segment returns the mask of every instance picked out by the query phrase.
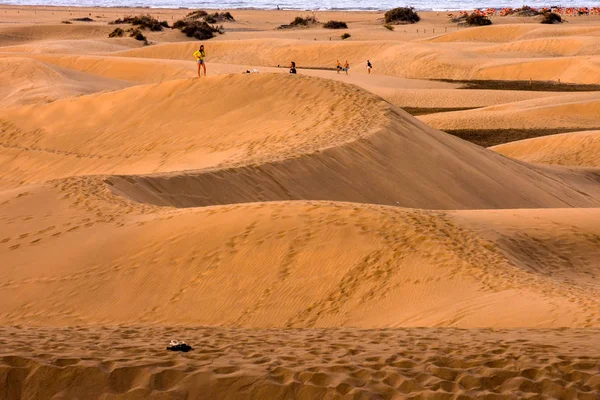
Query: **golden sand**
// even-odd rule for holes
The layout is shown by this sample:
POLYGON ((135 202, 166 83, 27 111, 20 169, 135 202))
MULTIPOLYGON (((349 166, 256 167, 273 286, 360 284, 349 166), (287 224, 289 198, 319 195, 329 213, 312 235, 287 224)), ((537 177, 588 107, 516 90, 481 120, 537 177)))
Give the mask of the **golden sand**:
POLYGON ((521 90, 464 89, 464 80, 547 80, 562 84, 600 84, 600 17, 581 17, 559 26, 543 26, 532 18, 497 17, 491 27, 459 29, 441 13, 424 13, 420 24, 383 29, 375 13, 316 13, 319 20, 345 20, 352 38, 341 41, 341 32, 319 28, 276 30, 298 14, 290 11, 232 11, 238 22, 225 23, 226 34, 206 42, 208 77, 197 78, 192 53, 198 45, 175 30, 145 33, 151 43, 148 47, 131 38, 108 39, 114 18, 146 12, 172 23, 190 10, 82 9, 0 6, 0 32, 0 397, 10 399, 162 399, 205 398, 209 399, 532 398, 600 399, 600 258, 599 99, 597 91, 521 90), (489 132, 549 130, 565 133, 483 148, 438 130, 489 132), (195 349, 185 354, 165 351, 170 339, 184 340, 195 349), (337 60, 351 63, 350 75, 332 70, 337 60), (64 24, 60 21, 89 16, 96 21, 64 24), (285 67, 294 60, 300 75, 290 77, 285 67), (366 60, 374 62, 373 74, 367 75, 366 60), (241 74, 256 67, 259 74, 241 74))

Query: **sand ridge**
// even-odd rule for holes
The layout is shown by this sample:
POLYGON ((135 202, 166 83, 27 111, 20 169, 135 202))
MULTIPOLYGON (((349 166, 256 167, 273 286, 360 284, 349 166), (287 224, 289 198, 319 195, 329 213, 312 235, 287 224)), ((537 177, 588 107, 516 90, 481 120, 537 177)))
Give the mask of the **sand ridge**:
POLYGON ((514 142, 490 148, 495 151, 510 157, 533 163, 538 163, 564 165, 584 167, 600 167, 600 161, 598 154, 598 145, 600 138, 600 131, 585 131, 553 135, 548 137, 514 142))
POLYGON ((338 398, 342 399, 599 398, 600 263, 600 165, 597 160, 598 96, 591 84, 600 84, 599 16, 569 17, 569 25, 541 26, 537 18, 494 17, 491 28, 463 28, 450 23, 445 13, 423 12, 421 23, 387 29, 380 23, 381 13, 315 12, 320 21, 344 20, 349 29, 334 31, 320 27, 277 30, 302 12, 292 11, 231 10, 237 21, 225 23, 225 34, 205 42, 209 76, 198 79, 192 53, 200 43, 175 30, 147 32, 148 46, 129 37, 108 39, 114 19, 146 12, 171 23, 191 10, 0 6, 0 355, 0 398, 180 399, 338 398), (551 133, 561 134, 487 149, 474 144, 479 133, 493 143, 551 133), (165 351, 170 339, 186 340, 195 350, 186 354, 165 351), (332 70, 337 59, 351 62, 349 75, 332 70), (297 77, 286 73, 291 60, 299 65, 297 77), (375 64, 368 76, 366 59, 375 64), (257 67, 259 74, 240 74, 257 67))

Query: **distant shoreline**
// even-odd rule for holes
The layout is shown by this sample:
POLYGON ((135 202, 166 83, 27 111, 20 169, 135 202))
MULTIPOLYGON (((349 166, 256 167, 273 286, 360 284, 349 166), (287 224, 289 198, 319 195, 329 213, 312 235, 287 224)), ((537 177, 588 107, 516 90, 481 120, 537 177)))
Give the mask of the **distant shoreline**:
MULTIPOLYGON (((376 8, 372 7, 364 8, 320 8, 312 9, 300 7, 282 7, 279 9, 272 7, 215 7, 211 6, 201 7, 172 7, 168 5, 141 6, 139 5, 92 5, 84 4, 78 5, 54 4, 50 5, 44 4, 23 4, 7 2, 5 3, 0 3, 1 7, 40 7, 58 9, 63 8, 72 9, 70 8, 117 9, 142 9, 165 10, 193 10, 197 9, 216 10, 266 11, 290 11, 313 12, 349 12, 372 13, 383 13, 392 7, 384 8, 376 8)), ((523 5, 516 7, 490 6, 484 6, 468 8, 424 8, 414 7, 415 10, 421 12, 454 12, 476 10, 487 10, 494 9, 498 11, 507 8, 521 8, 523 5)), ((592 8, 599 7, 600 5, 584 5, 562 5, 561 8, 592 8)), ((550 8, 557 5, 554 2, 547 5, 534 6, 534 8, 550 8)))

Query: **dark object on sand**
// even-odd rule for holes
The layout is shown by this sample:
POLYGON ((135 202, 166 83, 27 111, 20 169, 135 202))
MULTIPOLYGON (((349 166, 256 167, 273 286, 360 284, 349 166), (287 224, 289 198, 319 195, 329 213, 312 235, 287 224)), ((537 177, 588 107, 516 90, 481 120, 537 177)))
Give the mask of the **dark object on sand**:
POLYGON ((186 352, 186 353, 192 350, 193 350, 193 348, 185 343, 186 342, 171 341, 171 345, 167 347, 167 350, 172 351, 186 352))
POLYGON ((563 22, 562 19, 560 15, 552 12, 547 12, 543 14, 543 17, 541 21, 542 24, 558 24, 563 22))
POLYGON ((473 14, 468 15, 465 21, 467 25, 474 26, 485 26, 492 25, 492 21, 486 16, 479 14, 475 13, 471 13, 473 14))
POLYGON ((415 23, 420 21, 420 16, 416 13, 412 7, 398 7, 400 8, 395 8, 386 12, 384 16, 384 22, 387 24, 410 24, 415 23))
POLYGON ((330 20, 323 25, 324 28, 329 29, 347 29, 348 27, 346 23, 347 22, 330 20))

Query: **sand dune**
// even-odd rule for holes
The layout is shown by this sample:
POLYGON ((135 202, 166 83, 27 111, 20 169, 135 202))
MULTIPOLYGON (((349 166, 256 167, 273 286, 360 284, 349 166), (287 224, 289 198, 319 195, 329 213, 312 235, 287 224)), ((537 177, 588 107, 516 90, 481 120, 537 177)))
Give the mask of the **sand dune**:
POLYGON ((599 330, 468 330, 427 328, 398 330, 305 329, 301 330, 236 330, 216 328, 112 327, 80 327, 56 329, 7 327, 0 330, 2 336, 11 338, 0 354, 0 379, 10 378, 14 384, 8 392, 9 397, 48 399, 54 397, 177 399, 200 397, 204 399, 221 399, 294 398, 299 400, 321 398, 401 398, 442 399, 455 397, 474 398, 484 391, 486 398, 534 397, 595 399, 600 388, 598 370, 600 334, 599 330), (180 337, 195 345, 198 350, 185 354, 165 354, 160 346, 173 337, 180 337))
POLYGON ((64 100, 42 107, 21 107, 0 112, 4 126, 1 138, 6 159, 0 176, 8 187, 77 175, 104 174, 144 174, 173 172, 169 174, 108 178, 115 190, 137 201, 186 207, 245 202, 306 199, 350 201, 424 208, 490 208, 595 206, 599 203, 591 196, 599 190, 595 182, 581 177, 579 172, 566 171, 559 176, 553 171, 526 166, 432 129, 375 96, 350 85, 314 78, 276 74, 263 74, 254 76, 232 75, 200 80, 181 80, 131 88, 120 91, 64 100), (506 179, 518 182, 514 191, 499 182, 506 179), (269 120, 258 122, 266 108, 269 112, 269 120), (31 165, 44 166, 43 170, 31 169, 31 165), (285 101, 281 93, 296 101, 285 101), (96 110, 92 116, 86 113, 90 108, 96 110), (65 117, 57 121, 57 113, 65 117))
POLYGON ((109 33, 114 30, 113 26, 102 24, 20 24, 17 25, 9 24, 0 27, 0 46, 7 46, 23 44, 34 41, 53 40, 62 39, 71 40, 82 39, 86 40, 92 37, 98 37, 107 38, 109 33))
POLYGON ((546 137, 526 140, 514 142, 492 147, 492 150, 510 157, 528 162, 571 166, 594 167, 600 167, 600 131, 587 131, 583 132, 578 132, 554 135, 546 137))
POLYGON ((600 35, 594 36, 547 38, 532 39, 528 40, 510 42, 479 49, 475 50, 479 53, 489 54, 504 53, 514 54, 518 53, 530 55, 555 56, 570 56, 593 55, 600 55, 600 35))
POLYGON ((116 39, 92 40, 49 40, 37 41, 25 44, 12 46, 6 46, 0 47, 0 52, 19 53, 33 53, 38 54, 42 53, 55 54, 84 54, 109 53, 127 50, 131 48, 143 46, 143 43, 132 38, 114 38, 116 39))
POLYGON ((6 107, 27 104, 51 102, 60 98, 73 97, 103 91, 120 89, 130 85, 125 82, 91 75, 47 64, 42 62, 21 57, 0 58, 0 78, 4 83, 0 88, 0 107, 6 107))
POLYGON ((600 231, 594 221, 599 209, 554 211, 508 210, 493 212, 466 211, 449 213, 345 203, 309 202, 260 203, 176 210, 134 205, 110 193, 100 180, 85 178, 64 180, 2 193, 1 253, 6 266, 0 273, 4 303, 0 315, 1 324, 70 325, 93 324, 160 323, 252 327, 313 327, 458 326, 462 327, 571 326, 599 326, 597 275, 600 271, 596 254, 600 231), (72 248, 67 258, 60 255, 68 242, 72 248), (44 256, 43 271, 38 261, 44 256))
POLYGON ((600 113, 600 102, 598 92, 589 92, 591 93, 566 94, 541 98, 471 110, 425 115, 418 118, 430 126, 443 130, 462 129, 507 129, 588 128, 597 128, 600 124, 598 117, 600 113))
MULTIPOLYGON (((589 84, 600 82, 600 56, 581 56, 554 58, 524 57, 508 57, 503 53, 491 59, 489 55, 476 53, 458 48, 450 48, 434 43, 418 42, 366 41, 345 43, 275 39, 220 41, 210 43, 211 60, 218 63, 241 64, 247 63, 260 66, 288 65, 291 59, 295 61, 301 66, 314 68, 333 67, 337 59, 348 60, 351 65, 361 66, 369 59, 375 61, 378 73, 415 79, 486 79, 509 80, 559 80, 565 82, 589 84)), ((165 44, 115 53, 120 56, 150 58, 189 60, 197 45, 193 42, 165 44)), ((357 73, 366 73, 360 68, 357 73)))
POLYGON ((561 25, 563 26, 547 26, 536 24, 506 24, 484 27, 478 27, 460 30, 455 32, 448 33, 428 40, 435 43, 458 42, 494 42, 498 43, 509 42, 517 42, 522 40, 546 38, 558 38, 568 36, 583 36, 596 37, 600 36, 600 29, 597 25, 587 26, 583 25, 575 26, 561 25))
POLYGON ((320 28, 276 30, 300 12, 235 10, 236 22, 225 23, 226 33, 206 42, 209 77, 198 79, 192 53, 199 45, 176 30, 146 33, 152 44, 144 46, 130 38, 107 39, 115 17, 147 13, 172 23, 190 10, 0 6, 0 247, 0 398, 208 399, 374 399, 557 398, 595 400, 600 396, 600 259, 600 161, 598 157, 598 93, 510 91, 517 83, 473 83, 463 90, 460 83, 434 80, 546 80, 600 84, 600 16, 574 17, 561 26, 542 26, 533 18, 495 17, 493 27, 459 29, 442 13, 424 13, 420 23, 388 30, 378 20, 382 13, 316 12, 319 20, 346 20, 351 38, 341 41, 341 32, 320 28), (434 128, 458 131, 502 135, 581 131, 485 149, 434 128), (170 339, 183 339, 196 348, 188 354, 165 351, 170 339), (333 72, 336 59, 351 62, 350 75, 333 72), (291 77, 284 68, 294 60, 301 75, 291 77), (95 22, 59 23, 83 15, 95 22), (241 71, 260 68, 260 74, 241 75, 241 71), (366 59, 376 67, 367 75, 366 59))

